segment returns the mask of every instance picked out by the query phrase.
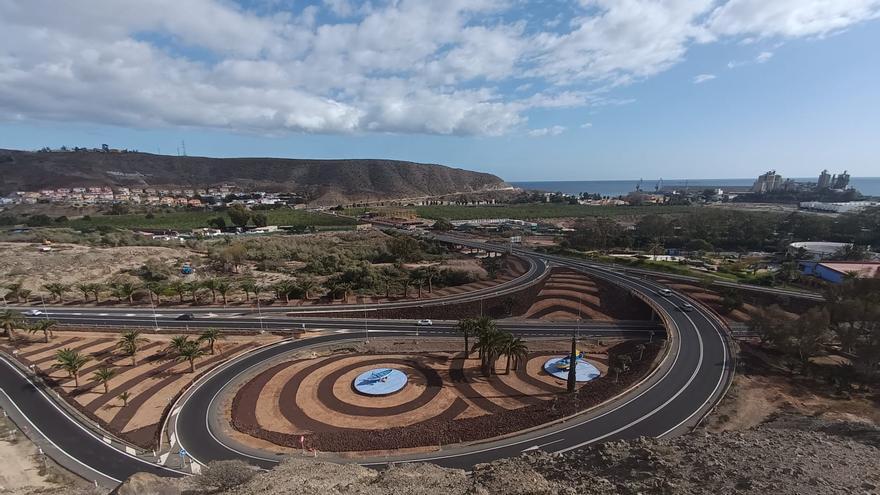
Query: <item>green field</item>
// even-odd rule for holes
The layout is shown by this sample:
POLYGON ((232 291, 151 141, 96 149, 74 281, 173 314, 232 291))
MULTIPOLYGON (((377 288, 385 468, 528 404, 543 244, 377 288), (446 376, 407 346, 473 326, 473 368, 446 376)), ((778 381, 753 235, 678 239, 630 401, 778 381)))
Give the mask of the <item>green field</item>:
MULTIPOLYGON (((514 204, 510 205, 484 206, 456 206, 452 205, 434 206, 418 206, 404 209, 414 209, 420 217, 432 219, 464 220, 494 218, 507 218, 521 220, 531 220, 557 218, 581 218, 603 216, 639 216, 649 214, 673 214, 686 212, 692 207, 684 206, 591 206, 561 204, 514 204)), ((368 210, 378 210, 382 208, 349 208, 344 211, 345 214, 355 216, 363 213, 368 210)))
MULTIPOLYGON (((217 217, 223 217, 226 221, 227 225, 231 225, 231 220, 225 212, 205 211, 181 211, 169 213, 155 213, 151 219, 144 214, 112 215, 96 215, 88 219, 78 219, 72 220, 63 226, 81 230, 102 226, 106 226, 127 229, 164 229, 187 230, 198 228, 208 227, 208 220, 217 217)), ((268 224, 273 225, 299 227, 325 227, 350 226, 356 224, 354 220, 321 213, 315 213, 301 210, 285 209, 263 211, 268 216, 268 224)))

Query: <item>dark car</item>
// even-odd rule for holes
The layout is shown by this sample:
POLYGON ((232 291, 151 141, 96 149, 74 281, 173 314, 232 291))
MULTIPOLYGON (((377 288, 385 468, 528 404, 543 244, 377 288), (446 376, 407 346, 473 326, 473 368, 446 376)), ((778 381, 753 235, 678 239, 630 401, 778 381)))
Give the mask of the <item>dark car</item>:
POLYGON ((175 318, 178 320, 188 321, 195 320, 195 315, 192 313, 184 313, 175 318))

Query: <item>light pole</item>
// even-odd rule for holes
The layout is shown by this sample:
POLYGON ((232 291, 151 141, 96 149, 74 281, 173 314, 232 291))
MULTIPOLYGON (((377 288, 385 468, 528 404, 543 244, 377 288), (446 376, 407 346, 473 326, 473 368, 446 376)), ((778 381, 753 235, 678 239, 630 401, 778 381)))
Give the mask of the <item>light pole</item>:
POLYGON ((45 304, 44 298, 42 294, 40 294, 41 304, 42 305, 45 319, 46 320, 48 321, 49 319, 48 311, 45 304))
POLYGON ((156 309, 154 305, 153 300, 152 294, 150 294, 150 298, 151 308, 153 316, 155 329, 156 333, 159 333, 160 330, 158 324, 156 309))
POLYGON ((258 295, 256 298, 258 313, 258 318, 260 323, 260 327, 261 333, 265 333, 263 319, 261 311, 260 300, 258 295))

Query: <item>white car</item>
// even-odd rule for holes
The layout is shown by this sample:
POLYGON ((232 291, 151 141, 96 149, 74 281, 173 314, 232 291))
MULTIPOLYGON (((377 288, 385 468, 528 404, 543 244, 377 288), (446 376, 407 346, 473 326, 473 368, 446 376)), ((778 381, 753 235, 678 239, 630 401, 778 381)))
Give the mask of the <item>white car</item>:
POLYGON ((421 319, 423 320, 418 320, 416 323, 416 325, 421 326, 432 326, 433 324, 432 320, 428 319, 421 319))
POLYGON ((668 297, 672 296, 672 292, 670 289, 662 288, 658 290, 657 293, 662 296, 668 297))
POLYGON ((44 312, 40 310, 36 309, 32 309, 32 310, 25 311, 23 314, 26 316, 40 316, 44 314, 44 312))
POLYGON ((680 306, 681 311, 686 312, 690 312, 694 310, 695 309, 694 306, 688 303, 685 303, 680 306))

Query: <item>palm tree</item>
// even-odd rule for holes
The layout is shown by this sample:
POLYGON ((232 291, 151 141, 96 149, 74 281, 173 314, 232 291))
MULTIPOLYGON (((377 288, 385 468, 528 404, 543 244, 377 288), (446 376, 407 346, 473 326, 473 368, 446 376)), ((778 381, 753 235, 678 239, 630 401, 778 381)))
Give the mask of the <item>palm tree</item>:
POLYGON ((210 278, 202 281, 201 286, 206 289, 210 290, 212 299, 212 303, 216 303, 216 295, 218 287, 219 280, 215 278, 210 278))
POLYGON ((190 341, 188 336, 184 335, 180 335, 172 338, 169 342, 165 349, 167 353, 168 351, 174 355, 171 357, 176 357, 180 356, 183 349, 192 344, 193 341, 190 341))
POLYGON ((92 284, 88 283, 78 283, 75 288, 80 291, 83 295, 83 302, 88 302, 90 297, 89 297, 92 292, 92 284))
POLYGON ((215 355, 215 343, 217 340, 221 340, 225 339, 225 335, 217 329, 206 329, 198 338, 199 341, 203 341, 208 343, 209 350, 211 355, 215 355))
POLYGON ((228 295, 234 288, 232 284, 229 280, 224 279, 220 279, 216 281, 215 286, 216 291, 221 295, 223 302, 224 307, 227 306, 227 299, 228 295))
POLYGON ((118 397, 123 403, 123 407, 127 406, 127 403, 131 396, 130 392, 126 391, 124 391, 118 395, 118 397))
POLYGON ((180 280, 173 280, 168 286, 169 289, 177 295, 179 299, 179 303, 182 304, 184 295, 188 292, 188 288, 186 283, 180 280))
POLYGON ((206 351, 198 345, 198 342, 190 341, 180 349, 177 358, 178 361, 188 361, 190 364, 190 372, 195 373, 195 366, 194 364, 195 360, 206 355, 206 351))
POLYGON ((472 318, 466 318, 459 321, 456 326, 456 331, 464 336, 465 354, 466 358, 469 357, 470 351, 469 340, 469 336, 475 334, 477 330, 477 321, 472 318))
POLYGON ((511 359, 513 359, 513 368, 515 371, 518 367, 520 362, 524 362, 526 360, 528 353, 528 346, 520 337, 514 337, 508 333, 504 342, 503 349, 502 349, 507 358, 506 367, 506 373, 509 373, 511 368, 511 359))
POLYGON ((64 348, 56 352, 56 362, 55 367, 62 369, 68 373, 68 376, 74 378, 75 382, 75 387, 79 388, 79 374, 84 365, 90 361, 91 357, 81 354, 77 351, 68 348, 64 348))
POLYGON ((93 373, 93 380, 103 384, 105 394, 109 392, 109 382, 116 374, 115 370, 112 369, 105 366, 106 367, 102 367, 93 373))
POLYGON ((8 296, 15 297, 17 302, 21 303, 23 284, 20 282, 13 282, 15 283, 10 283, 6 285, 7 290, 9 291, 8 296))
POLYGON ((425 268, 424 273, 428 286, 428 292, 431 293, 433 292, 433 280, 437 278, 440 274, 439 268, 433 265, 432 265, 425 268))
POLYGON ((69 289, 68 285, 55 282, 57 283, 48 283, 41 286, 53 296, 53 300, 57 300, 59 303, 63 303, 63 296, 69 289))
POLYGON ((646 351, 646 345, 644 344, 637 344, 636 349, 639 353, 639 361, 643 360, 645 349, 646 351))
POLYGON ((282 298, 285 300, 285 304, 290 304, 290 295, 296 288, 296 283, 292 280, 286 279, 275 283, 273 286, 274 291, 275 291, 278 298, 282 298))
POLYGON ((402 287, 403 287, 403 296, 404 298, 408 298, 408 291, 412 284, 412 280, 408 277, 403 277, 400 282, 402 287))
POLYGON ((8 340, 11 341, 15 340, 15 329, 21 326, 24 322, 24 320, 20 313, 8 309, 0 313, 0 326, 5 330, 8 340))
POLYGON ((17 297, 19 302, 23 302, 27 303, 30 299, 32 292, 30 289, 20 288, 17 293, 18 295, 17 297))
POLYGON ((36 322, 27 329, 29 333, 33 334, 41 331, 44 335, 45 342, 49 343, 50 339, 53 335, 52 328, 57 325, 57 321, 52 320, 43 319, 36 322))
POLYGON ((198 292, 203 288, 202 284, 194 282, 190 282, 185 284, 184 285, 186 292, 190 293, 192 300, 192 304, 196 304, 198 300, 198 292))
POLYGON ((256 293, 257 288, 256 283, 253 279, 246 279, 239 282, 238 287, 245 293, 246 297, 246 302, 250 301, 250 293, 256 293))
POLYGON ((418 298, 421 299, 422 297, 422 289, 424 285, 425 281, 425 276, 419 271, 413 271, 409 276, 409 280, 410 278, 412 284, 416 286, 418 291, 418 298))
POLYGON ((101 283, 90 284, 95 300, 96 304, 100 303, 100 294, 107 289, 106 285, 101 283))
POLYGON ((494 321, 488 318, 479 318, 477 322, 478 339, 472 348, 477 349, 481 360, 481 368, 484 374, 488 376, 493 372, 495 362, 500 355, 500 347, 504 337, 502 333, 498 331, 494 321))
POLYGON ((132 282, 128 281, 113 283, 111 287, 114 298, 115 296, 120 301, 124 299, 127 299, 130 305, 133 305, 133 297, 138 289, 138 286, 132 282))
POLYGON ((317 282, 313 279, 309 277, 305 277, 299 281, 299 286, 303 293, 306 300, 310 299, 311 292, 315 290, 318 286, 317 282))
POLYGON ((165 289, 165 285, 161 282, 156 281, 152 281, 145 284, 145 288, 148 292, 152 302, 155 296, 155 305, 161 305, 160 295, 164 293, 165 289))
POLYGON ((141 343, 146 342, 146 339, 140 336, 140 332, 135 330, 131 330, 122 333, 117 344, 124 354, 130 356, 132 360, 132 366, 137 366, 136 355, 141 343))

